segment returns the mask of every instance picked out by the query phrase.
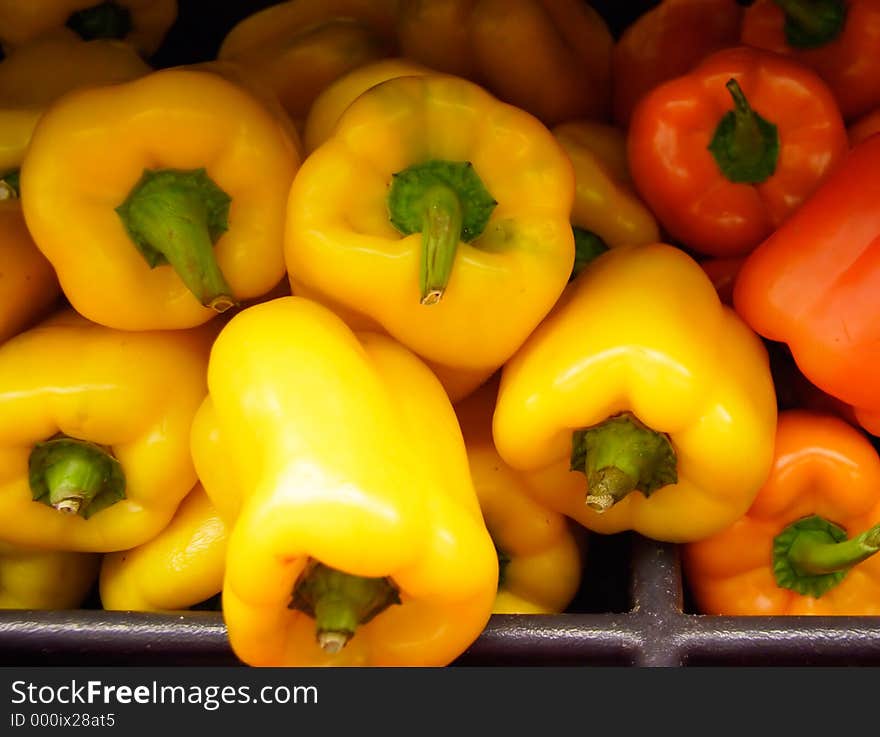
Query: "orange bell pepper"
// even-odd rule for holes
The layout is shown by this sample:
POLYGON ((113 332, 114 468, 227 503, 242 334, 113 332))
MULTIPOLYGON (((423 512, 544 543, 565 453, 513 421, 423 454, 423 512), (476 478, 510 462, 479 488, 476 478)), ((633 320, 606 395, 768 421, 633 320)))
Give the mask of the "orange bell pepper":
POLYGON ((633 114, 628 138, 630 167, 637 188, 669 234, 699 253, 715 256, 745 255, 775 230, 815 189, 848 149, 845 126, 830 90, 815 73, 793 61, 761 50, 738 47, 712 54, 688 74, 660 85, 642 100, 633 114))
POLYGON ((787 55, 817 72, 832 89, 844 117, 849 120, 864 114, 880 104, 880 0, 757 0, 743 15, 741 43, 787 55))
POLYGON ((880 556, 873 556, 880 548, 880 456, 861 433, 836 417, 794 410, 779 414, 773 468, 747 514, 725 530, 709 538, 682 547, 685 575, 700 612, 709 614, 742 615, 880 615, 880 556))
POLYGON ((743 9, 733 0, 663 0, 660 4, 640 16, 626 28, 615 45, 612 55, 612 75, 613 83, 612 102, 614 119, 620 126, 627 127, 632 111, 639 99, 662 82, 684 74, 697 63, 711 53, 738 44, 743 9))
POLYGON ((856 147, 816 193, 788 221, 750 255, 742 267, 734 291, 734 306, 752 328, 769 340, 787 343, 801 372, 819 389, 856 408, 856 414, 880 411, 880 385, 875 368, 880 360, 880 310, 876 298, 880 285, 880 265, 877 254, 880 232, 880 136, 873 136, 856 147))

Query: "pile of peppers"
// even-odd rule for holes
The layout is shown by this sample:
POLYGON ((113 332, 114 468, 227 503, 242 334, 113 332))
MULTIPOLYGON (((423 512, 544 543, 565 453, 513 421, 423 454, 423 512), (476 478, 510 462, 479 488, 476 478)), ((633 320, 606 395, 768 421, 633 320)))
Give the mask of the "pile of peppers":
POLYGON ((577 610, 593 538, 627 532, 680 545, 686 583, 700 613, 723 615, 880 615, 880 306, 880 0, 662 0, 618 30, 583 0, 284 0, 239 18, 210 57, 178 67, 158 64, 156 54, 178 29, 182 0, 0 0, 0 608, 175 612, 219 608, 238 659, 253 666, 445 666, 472 646, 493 614, 544 615, 577 610))

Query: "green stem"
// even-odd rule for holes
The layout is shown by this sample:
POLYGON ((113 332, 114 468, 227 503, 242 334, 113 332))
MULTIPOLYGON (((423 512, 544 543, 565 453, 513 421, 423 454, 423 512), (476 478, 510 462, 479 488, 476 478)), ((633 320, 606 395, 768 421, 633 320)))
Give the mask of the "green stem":
POLYGON ((460 237, 462 224, 462 206, 456 194, 449 186, 436 185, 429 188, 424 195, 424 208, 422 232, 422 250, 420 274, 420 303, 424 305, 433 305, 440 301, 444 293, 450 277, 460 237))
POLYGON ((0 179, 0 200, 11 199, 18 199, 20 196, 20 171, 16 169, 6 173, 0 179))
POLYGON ((75 32, 83 39, 87 41, 98 39, 121 39, 128 35, 132 29, 131 13, 127 8, 111 1, 107 1, 71 14, 67 21, 66 26, 75 32))
POLYGON ((720 170, 727 179, 736 183, 758 184, 766 180, 776 172, 780 145, 777 127, 766 120, 752 109, 744 93, 735 79, 730 79, 725 85, 734 101, 734 109, 722 116, 708 148, 713 155, 720 170))
POLYGON ((400 603, 398 590, 388 577, 374 578, 351 575, 312 560, 307 565, 295 584, 289 608, 301 611, 315 619, 317 640, 321 648, 331 654, 339 652, 354 635, 359 626, 368 622, 391 605, 400 603))
POLYGON ((797 48, 814 48, 822 46, 837 38, 844 28, 846 16, 846 4, 841 0, 773 0, 785 12, 785 32, 788 45, 797 48))
POLYGON ((777 583, 782 587, 817 598, 840 583, 851 568, 880 551, 880 523, 851 539, 847 539, 845 529, 819 516, 813 516, 798 521, 785 528, 774 540, 773 565, 777 583))
POLYGON ((632 414, 627 412, 610 418, 595 426, 573 432, 570 470, 583 472, 587 476, 588 490, 585 503, 596 512, 605 512, 632 492, 637 490, 648 496, 658 489, 677 482, 676 454, 668 437, 645 426, 632 414))
POLYGON ((609 248, 602 238, 591 231, 581 228, 577 226, 573 226, 573 230, 575 243, 575 258, 573 268, 569 278, 569 282, 573 281, 583 270, 585 267, 601 254, 609 250, 609 248))
POLYGON ((459 242, 471 242, 483 232, 496 203, 469 162, 430 160, 409 167, 394 174, 388 196, 389 219, 393 226, 404 235, 422 232, 422 251, 420 269, 420 304, 433 305, 441 300, 450 278, 459 242))
POLYGON ((125 476, 118 461, 105 449, 92 443, 64 436, 60 436, 34 446, 29 457, 29 481, 33 500, 44 503, 65 514, 78 514, 86 519, 120 500, 125 498, 125 476))
POLYGON ((166 263, 170 264, 190 291, 204 305, 220 313, 236 305, 236 301, 217 263, 213 248, 214 244, 228 227, 228 212, 231 199, 207 175, 204 169, 184 171, 170 170, 146 170, 125 201, 116 209, 130 237, 151 268, 166 263))

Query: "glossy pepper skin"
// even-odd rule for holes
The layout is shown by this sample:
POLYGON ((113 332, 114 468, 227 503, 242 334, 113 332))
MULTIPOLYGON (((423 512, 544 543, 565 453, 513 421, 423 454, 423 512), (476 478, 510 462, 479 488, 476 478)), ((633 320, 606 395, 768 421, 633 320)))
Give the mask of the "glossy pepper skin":
POLYGON ((0 98, 2 105, 0 112, 0 174, 20 166, 35 126, 45 108, 64 93, 82 87, 118 83, 143 76, 152 70, 129 44, 112 40, 83 41, 74 32, 60 29, 47 36, 35 39, 9 51, 0 64, 0 98))
POLYGON ((125 41, 145 56, 149 56, 159 48, 167 32, 177 18, 177 0, 114 0, 107 2, 89 0, 0 0, 0 42, 6 51, 30 40, 65 27, 75 30, 85 41, 100 38, 113 38, 125 41))
POLYGON ((57 304, 61 291, 54 271, 49 263, 36 247, 27 229, 19 202, 13 199, 0 200, 0 262, 4 263, 0 275, 0 344, 46 316, 53 306, 57 304))
MULTIPOLYGON (((801 591, 781 584, 773 566, 783 568, 774 553, 774 539, 793 523, 816 515, 843 528, 850 539, 880 523, 880 459, 864 435, 838 418, 803 410, 791 410, 780 413, 772 472, 746 515, 712 537, 683 547, 683 561, 688 582, 698 607, 703 613, 727 615, 880 615, 880 555, 841 569, 844 578, 826 591, 801 591)), ((880 549, 880 533, 874 547, 880 549)))
POLYGON ((381 329, 414 351, 434 368, 455 401, 483 382, 511 355, 554 304, 567 282, 574 261, 574 240, 569 220, 574 191, 574 172, 568 157, 549 131, 533 116, 497 100, 472 82, 445 75, 394 78, 371 88, 347 108, 330 138, 307 158, 291 187, 284 249, 293 292, 328 304, 359 329, 381 329), (427 183, 436 163, 455 172, 408 199, 403 189, 427 183), (454 226, 453 205, 466 213, 454 226), (439 190, 443 203, 429 203, 439 190))
POLYGON ((221 44, 217 58, 238 63, 249 73, 272 89, 297 126, 301 131, 313 102, 322 91, 337 78, 363 65, 394 54, 396 50, 394 23, 397 0, 294 0, 276 4, 248 16, 231 29, 221 44))
POLYGON ((634 111, 628 136, 629 164, 638 191, 671 237, 701 254, 718 257, 745 255, 767 237, 814 191, 847 151, 846 132, 836 102, 825 84, 812 71, 788 59, 761 50, 739 47, 714 53, 687 74, 664 83, 645 96, 634 111), (729 80, 735 80, 753 113, 742 113, 742 147, 735 149, 738 133, 732 132, 717 154, 710 149, 724 120, 736 120, 729 80), (776 130, 772 133, 759 125, 753 138, 754 113, 776 130), (720 163, 729 157, 736 163, 723 169, 720 163), (747 172, 738 168, 749 164, 747 172))
POLYGON ((787 344, 800 370, 818 388, 863 412, 880 411, 880 392, 874 368, 880 357, 880 335, 875 296, 880 285, 880 273, 875 254, 880 233, 880 213, 875 205, 880 197, 880 136, 873 136, 854 148, 815 195, 745 261, 735 286, 734 303, 737 310, 755 331, 769 339, 787 344))
POLYGON ((211 397, 207 395, 195 415, 191 429, 191 452, 195 468, 201 484, 209 500, 227 527, 231 528, 239 514, 243 498, 243 488, 236 475, 233 464, 229 460, 226 445, 221 435, 219 424, 211 397))
POLYGON ((96 554, 32 549, 19 547, 0 541, 0 609, 38 610, 75 609, 83 603, 97 578, 102 556, 96 554))
POLYGON ((199 325, 241 300, 257 297, 275 287, 285 273, 281 243, 287 192, 299 164, 297 146, 281 121, 251 93, 218 73, 167 68, 125 84, 76 91, 59 100, 40 120, 21 170, 21 187, 25 218, 36 243, 55 268, 66 296, 77 311, 95 322, 123 330, 179 329, 199 325))
POLYGON ((561 613, 571 603, 580 585, 586 542, 564 516, 539 504, 529 493, 527 484, 519 473, 505 464, 498 454, 492 438, 492 421, 498 385, 497 376, 454 407, 465 441, 471 474, 486 524, 498 551, 499 561, 499 586, 492 612, 503 614, 540 614, 561 613))
POLYGON ((209 599, 221 591, 225 561, 227 534, 226 526, 201 486, 197 484, 181 503, 170 523, 156 536, 138 547, 105 555, 101 565, 99 590, 103 608, 109 610, 152 611, 158 612, 184 610, 209 599))
POLYGON ((733 0, 664 0, 641 15, 625 29, 615 44, 612 55, 612 105, 614 121, 624 128, 628 127, 633 109, 641 98, 661 83, 686 73, 701 60, 712 53, 738 44, 743 8, 733 0))
POLYGON ((361 94, 375 85, 400 76, 420 76, 430 72, 427 67, 404 58, 395 57, 377 61, 357 68, 345 74, 326 87, 311 105, 304 127, 303 140, 306 152, 310 153, 332 136, 336 124, 347 107, 361 94))
POLYGON ((635 192, 628 168, 626 134, 619 129, 605 124, 582 120, 563 123, 553 127, 552 132, 569 156, 574 167, 576 187, 571 219, 572 225, 590 232, 599 237, 606 246, 613 247, 624 245, 643 245, 658 242, 660 237, 657 221, 635 192))
POLYGON ((822 0, 812 3, 801 0, 790 4, 804 12, 806 19, 818 29, 825 29, 829 35, 823 42, 821 34, 812 41, 806 40, 792 43, 788 33, 787 17, 782 4, 771 0, 758 0, 745 11, 741 31, 741 43, 786 55, 817 72, 829 84, 845 119, 850 120, 867 113, 880 104, 880 56, 876 53, 880 45, 880 0, 822 0), (838 22, 826 24, 818 17, 829 12, 838 22))
POLYGON ((694 260, 679 249, 663 244, 612 249, 596 258, 570 286, 560 303, 503 369, 493 426, 495 445, 505 462, 526 474, 535 498, 598 533, 613 533, 631 529, 658 540, 680 542, 701 539, 727 526, 746 511, 769 471, 776 418, 776 399, 765 349, 756 335, 729 309, 722 305, 708 277, 694 260), (661 440, 662 462, 650 475, 641 474, 635 488, 613 504, 614 491, 606 491, 607 477, 627 468, 620 463, 599 463, 600 457, 588 452, 575 469, 581 433, 618 427, 622 417, 634 416, 652 431, 651 438, 661 440))
POLYGON ((499 98, 533 114, 548 125, 579 118, 603 119, 607 116, 610 96, 610 66, 613 37, 603 18, 588 4, 574 0, 435 0, 411 2, 404 0, 401 5, 398 29, 402 54, 433 69, 470 79, 484 86, 499 98))
MULTIPOLYGON (((107 552, 135 547, 155 536, 167 525, 179 504, 196 482, 188 438, 193 417, 206 393, 205 376, 212 329, 159 332, 122 332, 96 325, 67 309, 3 344, 0 354, 0 538, 18 545, 82 552, 107 552), (118 462, 117 472, 124 476, 123 498, 116 487, 98 489, 94 501, 77 487, 62 495, 66 487, 56 482, 60 497, 50 505, 34 498, 40 489, 31 482, 40 447, 60 435, 96 446, 118 462), (88 510, 98 504, 110 503, 94 513, 88 510), (73 506, 68 500, 83 499, 73 506)), ((47 461, 42 468, 44 484, 53 465, 47 461)))
POLYGON ((223 610, 232 646, 239 658, 250 665, 445 665, 471 644, 488 621, 496 592, 498 562, 471 483, 463 441, 452 407, 436 377, 404 347, 378 334, 354 334, 333 312, 301 297, 288 297, 257 305, 236 315, 221 332, 211 353, 208 382, 221 436, 242 491, 242 507, 230 533, 223 591, 223 610), (362 582, 368 577, 395 591, 400 600, 366 618, 341 642, 338 632, 320 628, 299 597, 317 563, 362 582))

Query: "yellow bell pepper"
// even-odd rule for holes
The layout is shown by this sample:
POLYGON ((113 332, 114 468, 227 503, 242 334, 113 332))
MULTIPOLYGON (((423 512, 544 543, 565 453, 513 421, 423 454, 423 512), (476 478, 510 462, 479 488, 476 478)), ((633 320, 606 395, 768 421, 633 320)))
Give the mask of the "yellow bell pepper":
POLYGON ((237 479, 234 468, 227 458, 227 449, 221 435, 212 399, 209 395, 203 401, 193 420, 191 431, 191 452, 197 475, 204 490, 210 501, 226 525, 231 528, 239 514, 242 502, 242 485, 237 479))
POLYGON ((586 543, 585 537, 576 535, 574 526, 561 514, 539 504, 531 495, 521 474, 505 464, 498 454, 492 436, 492 421, 498 385, 497 379, 492 379, 454 407, 465 441, 472 478, 488 530, 495 544, 499 559, 499 584, 493 612, 503 614, 560 613, 568 607, 580 586, 586 543))
POLYGON ((48 36, 30 41, 10 51, 0 65, 0 174, 18 169, 37 122, 47 106, 63 94, 77 88, 128 81, 153 71, 130 45, 122 42, 107 40, 83 41, 71 31, 61 29, 48 36))
POLYGON ((637 196, 629 173, 627 161, 626 133, 612 126, 585 120, 563 122, 551 130, 571 158, 575 170, 576 190, 571 220, 575 230, 576 255, 573 276, 577 274, 594 255, 607 249, 623 245, 644 245, 659 242, 660 236, 659 227, 653 215, 637 196))
POLYGON ((610 103, 610 83, 613 36, 601 15, 582 0, 424 0, 401 4, 399 24, 400 49, 403 55, 436 70, 468 78, 484 86, 501 99, 534 114, 548 125, 579 118, 601 119, 607 116, 610 103))
POLYGON ((475 640, 489 619, 496 591, 498 563, 470 478, 465 449, 453 409, 437 379, 413 354, 391 339, 378 334, 355 334, 328 309, 297 296, 259 304, 236 315, 222 330, 212 350, 208 374, 210 394, 225 453, 242 491, 242 506, 229 537, 223 592, 223 610, 233 651, 247 664, 266 666, 349 665, 445 665, 459 655, 475 640))
POLYGON ((78 608, 83 602, 97 579, 102 556, 96 554, 39 550, 19 547, 0 541, 0 609, 45 610, 78 608))
POLYGON ((341 76, 325 88, 312 103, 304 127, 303 140, 306 153, 310 153, 331 137, 336 124, 344 111, 362 93, 379 83, 401 76, 423 75, 431 72, 428 68, 410 60, 402 58, 388 58, 361 66, 341 76))
POLYGON ((665 244, 614 248, 597 257, 572 284, 557 307, 504 368, 492 427, 497 449, 508 464, 526 473, 535 498, 600 534, 632 529, 652 538, 672 542, 690 542, 716 533, 744 514, 769 474, 773 455, 777 406, 766 350, 759 339, 731 309, 722 305, 713 286, 699 265, 681 250, 665 244))
POLYGON ((293 292, 329 305, 356 328, 382 329, 423 358, 438 373, 454 402, 490 377, 514 352, 549 311, 565 287, 574 261, 574 240, 569 220, 574 192, 574 174, 570 160, 551 133, 534 116, 499 101, 471 82, 452 76, 435 74, 394 78, 370 88, 345 110, 330 138, 307 158, 291 187, 284 249, 293 292))
POLYGON ((284 274, 282 240, 286 196, 300 161, 296 146, 276 117, 252 94, 218 73, 167 68, 125 84, 74 91, 56 102, 40 119, 21 169, 21 190, 25 216, 34 240, 56 269, 64 292, 76 310, 97 323, 124 330, 176 329, 200 325, 241 300, 256 297, 275 287, 284 274))
POLYGON ((177 18, 177 0, 41 0, 0 0, 0 42, 6 51, 36 38, 65 27, 75 31, 83 40, 106 39, 124 40, 144 56, 149 56, 159 48, 167 32, 177 18))
POLYGON ((394 20, 397 0, 289 0, 264 9, 245 18, 230 30, 219 48, 218 59, 236 61, 249 72, 272 88, 296 125, 301 131, 314 99, 335 79, 362 65, 393 54, 395 50, 394 20))
POLYGON ((138 547, 105 555, 101 566, 99 588, 102 607, 108 610, 153 611, 174 611, 187 609, 213 597, 221 591, 224 570, 227 538, 226 526, 201 486, 197 484, 180 505, 170 523, 156 536, 138 547))
POLYGON ((19 545, 83 552, 104 552, 134 548, 155 536, 168 524, 178 505, 197 481, 190 453, 189 435, 193 417, 206 393, 206 366, 214 329, 209 327, 189 331, 125 332, 98 326, 67 309, 0 346, 0 539, 19 545))
POLYGON ((58 303, 61 292, 56 275, 50 264, 35 246, 27 229, 21 210, 20 202, 13 199, 0 200, 0 263, 4 264, 0 270, 0 344, 33 324, 47 315, 51 308, 58 303))

